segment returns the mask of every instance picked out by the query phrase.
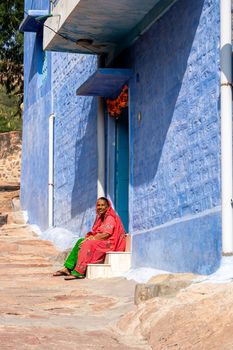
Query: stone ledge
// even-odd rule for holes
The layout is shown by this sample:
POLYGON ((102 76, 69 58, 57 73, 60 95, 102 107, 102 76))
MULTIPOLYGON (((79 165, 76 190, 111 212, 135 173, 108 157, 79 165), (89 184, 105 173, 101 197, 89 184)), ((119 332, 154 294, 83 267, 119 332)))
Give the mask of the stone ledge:
POLYGON ((176 274, 165 274, 156 276, 151 278, 148 282, 149 283, 137 284, 135 288, 134 303, 137 305, 150 299, 157 297, 165 297, 169 298, 171 297, 175 297, 178 292, 182 289, 186 288, 192 284, 194 279, 198 277, 199 275, 190 274, 186 273, 178 273, 176 274))

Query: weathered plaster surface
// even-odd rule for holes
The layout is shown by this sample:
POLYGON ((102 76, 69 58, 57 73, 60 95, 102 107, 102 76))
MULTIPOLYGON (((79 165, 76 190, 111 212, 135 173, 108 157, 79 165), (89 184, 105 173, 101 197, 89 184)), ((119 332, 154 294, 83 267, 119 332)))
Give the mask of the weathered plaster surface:
POLYGON ((57 53, 53 55, 53 82, 55 125, 54 180, 54 221, 56 226, 64 227, 74 232, 78 235, 91 229, 95 213, 95 204, 97 196, 97 99, 90 97, 82 97, 76 96, 76 89, 82 84, 85 79, 95 71, 96 67, 96 58, 93 56, 87 56, 76 54, 57 53))
POLYGON ((137 235, 133 240, 133 254, 134 266, 145 264, 179 271, 188 268, 192 271, 210 272, 219 265, 221 238, 220 211, 214 215, 206 214, 205 218, 199 219, 197 215, 220 205, 220 129, 219 106, 219 5, 217 0, 200 0, 193 2, 182 0, 176 3, 165 16, 158 21, 126 54, 127 59, 126 66, 131 65, 135 72, 135 79, 130 81, 131 121, 130 135, 131 157, 130 210, 130 232, 137 235), (161 226, 175 219, 181 221, 167 230, 161 226), (188 242, 195 247, 193 252, 185 246, 188 242), (199 259, 203 262, 203 267, 196 267, 199 259), (136 115, 141 112, 142 119, 139 123, 136 115), (187 216, 192 218, 188 221, 182 222, 187 216))
MULTIPOLYGON (((42 49, 42 36, 38 33, 25 33, 24 38, 24 65, 25 69, 24 74, 24 80, 25 84, 24 93, 23 137, 22 148, 21 190, 21 204, 23 209, 28 211, 29 222, 38 224, 44 230, 48 224, 47 212, 48 200, 48 120, 51 113, 51 71, 50 69, 51 57, 50 53, 44 53, 42 49)), ((33 9, 46 9, 48 5, 48 0, 34 2, 33 9)), ((25 9, 31 9, 32 1, 25 0, 25 9)))
MULTIPOLYGON (((202 0, 192 1, 180 0, 131 47, 114 62, 115 66, 133 68, 134 76, 130 81, 130 187, 129 206, 130 232, 133 236, 133 266, 150 266, 175 271, 192 271, 210 274, 219 265, 221 249, 220 174, 219 72, 219 4, 217 0, 202 0), (139 123, 137 116, 140 111, 142 119, 139 123)), ((30 34, 26 39, 26 43, 31 49, 26 55, 26 107, 24 121, 24 159, 22 202, 29 211, 31 219, 43 226, 46 221, 47 205, 47 195, 48 117, 51 110, 51 97, 53 95, 55 119, 55 225, 74 231, 77 236, 90 228, 95 212, 97 173, 96 134, 96 99, 75 96, 75 91, 81 84, 96 68, 96 59, 92 56, 55 53, 52 57, 52 77, 47 80, 36 71, 37 46, 32 47, 36 39, 30 34), (29 187, 31 193, 25 191, 29 187), (39 203, 33 202, 34 197, 39 203), (28 165, 30 158, 30 172, 28 165)), ((111 179, 108 179, 109 187, 112 187, 111 179)))

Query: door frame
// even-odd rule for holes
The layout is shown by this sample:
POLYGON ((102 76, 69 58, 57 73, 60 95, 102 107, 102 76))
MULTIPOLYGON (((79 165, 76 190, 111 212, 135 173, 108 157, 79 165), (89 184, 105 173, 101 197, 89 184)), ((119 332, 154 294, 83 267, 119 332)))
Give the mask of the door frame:
MULTIPOLYGON (((111 201, 114 207, 115 205, 115 191, 116 175, 115 177, 116 171, 116 122, 114 118, 109 116, 106 111, 107 119, 107 127, 106 154, 107 158, 106 167, 106 194, 111 201)), ((130 233, 131 225, 131 217, 130 213, 132 193, 132 151, 130 145, 131 145, 132 125, 131 121, 132 119, 131 113, 130 92, 130 86, 128 89, 128 136, 129 158, 129 167, 128 172, 129 170, 128 197, 128 230, 130 233)))

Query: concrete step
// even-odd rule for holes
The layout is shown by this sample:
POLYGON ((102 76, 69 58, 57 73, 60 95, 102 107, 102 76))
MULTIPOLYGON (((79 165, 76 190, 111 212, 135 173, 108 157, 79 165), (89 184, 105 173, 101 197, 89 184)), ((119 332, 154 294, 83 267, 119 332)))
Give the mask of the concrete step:
POLYGON ((111 268, 113 272, 126 272, 130 269, 131 265, 131 253, 129 252, 108 252, 106 255, 105 259, 105 263, 111 265, 111 268))
POLYGON ((131 265, 131 253, 129 252, 108 252, 106 255, 104 263, 100 264, 88 264, 87 270, 86 277, 90 279, 101 278, 108 278, 120 276, 122 275, 122 273, 126 272, 130 269, 131 265))
POLYGON ((102 278, 107 278, 112 277, 111 270, 111 265, 109 264, 88 264, 86 275, 86 277, 89 279, 102 278))

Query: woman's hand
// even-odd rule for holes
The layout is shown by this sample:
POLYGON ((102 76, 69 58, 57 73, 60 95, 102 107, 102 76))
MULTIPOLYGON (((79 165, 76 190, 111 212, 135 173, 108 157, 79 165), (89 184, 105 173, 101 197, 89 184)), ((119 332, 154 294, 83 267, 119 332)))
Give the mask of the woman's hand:
POLYGON ((95 240, 95 236, 93 235, 94 236, 90 236, 85 239, 86 241, 91 240, 95 240))
POLYGON ((95 239, 94 235, 90 235, 86 237, 85 238, 81 243, 80 245, 81 247, 83 243, 90 240, 95 240, 95 239))
POLYGON ((108 233, 100 232, 95 235, 89 235, 85 237, 85 238, 80 245, 81 247, 83 243, 90 240, 106 240, 108 239, 110 235, 108 233))
POLYGON ((95 238, 93 239, 98 240, 107 240, 108 239, 110 235, 108 233, 100 232, 98 233, 94 236, 95 238))

